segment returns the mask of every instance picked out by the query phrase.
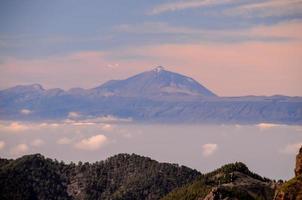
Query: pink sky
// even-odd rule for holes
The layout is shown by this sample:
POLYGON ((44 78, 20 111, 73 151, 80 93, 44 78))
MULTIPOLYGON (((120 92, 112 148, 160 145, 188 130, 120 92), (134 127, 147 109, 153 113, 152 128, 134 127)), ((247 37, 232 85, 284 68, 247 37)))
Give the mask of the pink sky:
POLYGON ((158 65, 162 65, 168 70, 177 72, 192 77, 217 94, 221 96, 262 95, 269 95, 280 94, 294 96, 302 96, 302 23, 297 20, 271 26, 260 26, 245 30, 213 33, 237 36, 274 36, 291 38, 290 40, 265 42, 253 41, 233 43, 222 43, 216 42, 208 43, 198 42, 200 43, 148 45, 128 47, 112 51, 82 51, 69 54, 38 59, 19 59, 11 57, 7 58, 0 65, 0 87, 5 88, 19 84, 41 83, 47 88, 58 87, 66 89, 73 87, 81 87, 88 88, 97 86, 111 79, 123 79, 140 72, 151 69, 158 65), (136 59, 124 59, 120 57, 136 57, 136 59))

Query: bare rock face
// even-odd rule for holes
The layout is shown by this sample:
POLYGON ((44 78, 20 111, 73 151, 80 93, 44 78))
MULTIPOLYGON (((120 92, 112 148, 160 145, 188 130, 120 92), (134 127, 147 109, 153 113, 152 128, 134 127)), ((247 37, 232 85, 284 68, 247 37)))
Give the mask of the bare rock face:
POLYGON ((296 157, 295 177, 289 180, 282 185, 277 192, 275 196, 274 200, 301 200, 302 198, 302 147, 301 147, 297 156, 296 157))
POLYGON ((296 177, 301 175, 302 173, 302 147, 301 147, 297 156, 296 157, 296 162, 295 175, 296 177))

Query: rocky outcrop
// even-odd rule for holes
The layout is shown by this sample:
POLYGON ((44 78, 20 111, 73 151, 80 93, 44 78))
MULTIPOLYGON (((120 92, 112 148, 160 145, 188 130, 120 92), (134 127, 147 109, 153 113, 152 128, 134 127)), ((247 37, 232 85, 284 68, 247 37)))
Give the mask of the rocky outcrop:
POLYGON ((295 177, 292 179, 286 182, 280 187, 276 193, 274 200, 301 200, 302 198, 302 147, 301 147, 297 156, 296 157, 295 177))
POLYGON ((301 147, 297 156, 296 157, 296 162, 295 175, 296 177, 302 175, 302 147, 301 147))

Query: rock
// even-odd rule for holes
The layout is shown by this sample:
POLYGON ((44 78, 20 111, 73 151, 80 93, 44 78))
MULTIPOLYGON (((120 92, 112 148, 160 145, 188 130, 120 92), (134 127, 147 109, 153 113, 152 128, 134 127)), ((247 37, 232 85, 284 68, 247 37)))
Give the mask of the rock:
POLYGON ((301 147, 298 154, 297 154, 296 158, 295 177, 282 184, 278 190, 277 191, 274 200, 301 200, 302 198, 302 147, 301 147))
POLYGON ((302 173, 302 147, 301 147, 297 156, 296 157, 296 162, 295 175, 296 177, 301 175, 302 173))

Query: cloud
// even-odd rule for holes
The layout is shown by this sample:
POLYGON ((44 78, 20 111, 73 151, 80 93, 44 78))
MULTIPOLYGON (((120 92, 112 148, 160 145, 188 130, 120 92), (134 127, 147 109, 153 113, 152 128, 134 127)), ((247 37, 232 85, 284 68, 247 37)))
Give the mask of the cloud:
POLYGON ((28 130, 30 127, 24 124, 22 124, 18 122, 13 122, 7 125, 8 124, 0 124, 0 130, 11 132, 20 132, 28 130))
POLYGON ((31 144, 31 145, 35 147, 39 147, 45 144, 45 142, 41 139, 36 139, 32 141, 31 144))
POLYGON ((257 1, 241 2, 237 0, 188 0, 186 1, 181 1, 161 4, 156 6, 150 11, 146 14, 152 15, 156 15, 165 13, 197 8, 224 5, 231 5, 226 7, 224 12, 219 14, 229 16, 254 17, 270 17, 274 16, 278 17, 283 16, 292 16, 301 14, 302 4, 302 0, 275 0, 257 1))
POLYGON ((58 144, 63 145, 70 144, 72 141, 72 139, 65 137, 59 139, 55 142, 58 144))
POLYGON ((301 14, 302 6, 302 1, 300 0, 267 0, 269 1, 256 2, 248 3, 226 10, 224 14, 245 17, 269 17, 276 16, 274 17, 288 16, 292 16, 301 14))
POLYGON ((280 152, 284 154, 289 154, 293 155, 297 154, 299 150, 302 146, 302 142, 297 143, 289 144, 282 149, 281 150, 280 152))
POLYGON ((91 119, 84 120, 84 122, 88 121, 92 123, 110 123, 125 122, 129 122, 133 121, 132 118, 120 118, 115 116, 109 115, 104 116, 95 118, 91 118, 91 119))
POLYGON ((10 150, 10 153, 15 156, 23 155, 23 154, 27 153, 29 149, 28 145, 24 144, 19 144, 17 145, 10 150))
POLYGON ((84 139, 75 144, 75 148, 79 149, 84 150, 92 151, 100 149, 108 140, 106 136, 102 135, 96 135, 89 138, 84 139))
POLYGON ((150 11, 146 14, 152 15, 156 15, 168 12, 173 12, 188 9, 198 8, 211 6, 227 4, 228 3, 236 2, 236 0, 185 0, 182 1, 174 2, 162 4, 156 6, 150 11))
MULTIPOLYGON (((78 122, 69 122, 71 124, 77 126, 86 126, 93 125, 96 123, 90 122, 84 122, 80 121, 78 122)), ((68 123, 68 121, 66 122, 68 123)))
POLYGON ((101 129, 104 131, 112 131, 114 128, 114 126, 110 124, 101 124, 101 129))
MULTIPOLYGON (((103 116, 91 118, 92 117, 88 116, 85 119, 85 116, 80 116, 83 118, 79 119, 67 119, 61 122, 64 124, 69 124, 79 126, 87 126, 91 125, 100 124, 101 125, 101 129, 107 131, 112 130, 112 129, 114 126, 108 123, 128 122, 134 121, 131 119, 133 118, 120 118, 115 116, 109 115, 105 115, 107 116, 103 116)), ((73 115, 76 116, 78 115, 73 115)))
POLYGON ((22 109, 21 108, 20 113, 24 115, 28 115, 32 113, 32 111, 28 109, 22 109))
POLYGON ((146 34, 160 34, 158 33, 165 34, 192 34, 200 34, 205 33, 205 30, 201 29, 195 29, 190 27, 178 26, 173 26, 167 23, 161 22, 143 22, 145 23, 137 24, 123 24, 116 27, 115 28, 116 31, 127 33, 146 34))
POLYGON ((0 150, 2 150, 6 145, 4 141, 0 141, 0 150))
POLYGON ((210 156, 217 151, 218 147, 218 146, 217 144, 207 143, 209 144, 204 144, 202 147, 202 152, 203 156, 208 157, 210 156))
POLYGON ((259 124, 255 125, 258 127, 259 127, 260 130, 264 130, 269 129, 280 126, 283 126, 280 124, 266 123, 261 123, 259 124))
POLYGON ((69 112, 68 114, 68 118, 79 118, 81 115, 77 112, 69 112))
POLYGON ((227 43, 234 42, 259 41, 263 42, 282 41, 284 42, 288 40, 301 40, 302 38, 301 34, 302 28, 302 24, 301 20, 288 20, 290 21, 275 23, 272 25, 255 25, 247 28, 235 29, 218 29, 200 28, 185 26, 177 26, 166 23, 160 22, 146 22, 139 24, 122 24, 115 28, 118 31, 125 33, 131 33, 144 35, 149 34, 147 35, 153 34, 157 36, 160 34, 165 35, 170 34, 171 38, 176 37, 178 38, 177 41, 184 36, 188 36, 186 38, 192 38, 190 39, 185 39, 182 41, 187 43, 191 41, 207 41, 227 43))

